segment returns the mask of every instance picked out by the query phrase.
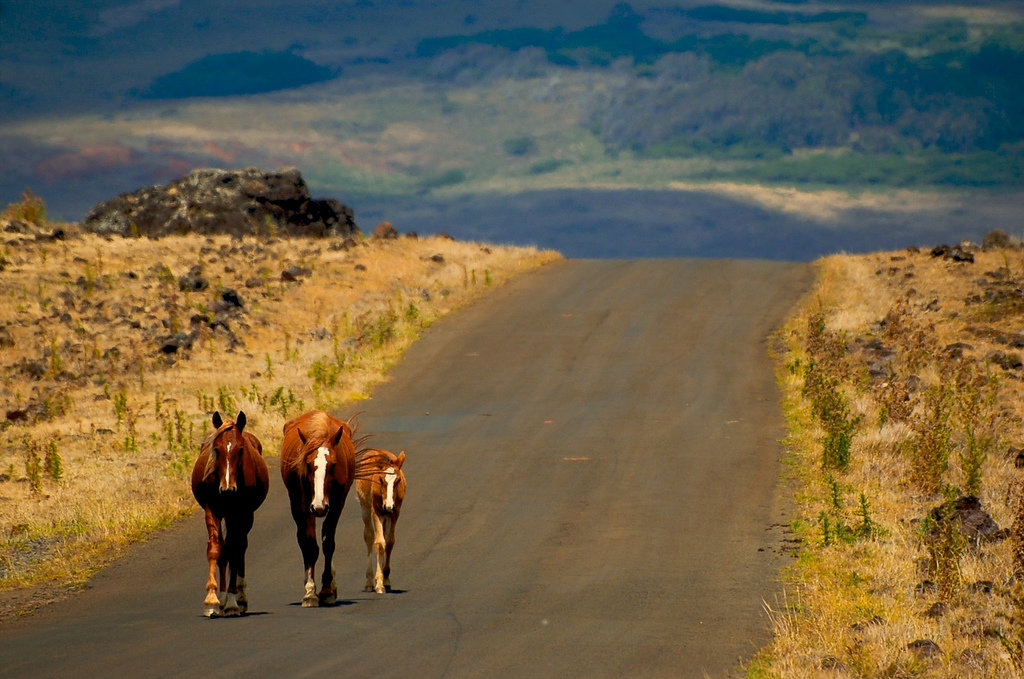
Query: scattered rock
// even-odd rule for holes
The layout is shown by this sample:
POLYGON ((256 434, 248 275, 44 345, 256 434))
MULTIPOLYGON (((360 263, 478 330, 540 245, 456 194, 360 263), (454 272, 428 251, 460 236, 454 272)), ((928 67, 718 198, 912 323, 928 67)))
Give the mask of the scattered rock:
MULTIPOLYGON (((244 306, 242 301, 237 292, 233 289, 225 289, 221 295, 221 301, 228 308, 241 308, 244 306)), ((217 311, 216 306, 214 311, 217 311)))
POLYGON ((171 234, 191 233, 245 235, 275 235, 326 237, 345 237, 360 233, 351 208, 334 199, 312 199, 299 170, 294 167, 271 172, 252 167, 236 170, 198 169, 165 185, 150 186, 131 193, 125 193, 93 207, 83 222, 84 229, 92 232, 136 236, 158 237, 171 234))
POLYGON ((1024 449, 1016 448, 1010 448, 1007 453, 1007 457, 1012 458, 1016 469, 1024 468, 1024 449))
POLYGON ((948 608, 946 604, 942 602, 936 602, 923 613, 923 617, 938 618, 945 616, 948 612, 948 608))
POLYGON ((1015 352, 1006 352, 998 350, 989 353, 986 357, 986 361, 997 365, 1003 369, 1009 371, 1021 370, 1024 366, 1024 361, 1019 353, 1015 352))
POLYGON ((935 657, 941 654, 941 647, 935 642, 928 639, 919 639, 909 643, 906 648, 919 658, 923 659, 935 657))
POLYGON ((932 257, 941 257, 947 260, 972 263, 975 261, 973 253, 969 252, 965 247, 960 245, 952 246, 943 244, 933 248, 931 252, 932 257))
POLYGON ((932 538, 936 537, 942 523, 952 521, 957 525, 962 535, 972 544, 976 545, 983 541, 992 541, 1000 539, 1003 535, 999 527, 989 514, 982 509, 980 500, 976 497, 970 496, 963 496, 957 499, 949 501, 932 509, 929 516, 935 527, 931 532, 932 538))
POLYGON ((983 237, 982 242, 982 248, 986 250, 1016 247, 1020 246, 1020 241, 1013 238, 1004 231, 998 229, 994 229, 983 237))
POLYGON ((980 594, 991 594, 994 587, 994 581, 983 580, 981 581, 976 581, 969 586, 969 591, 980 594))
POLYGON ((389 221, 381 221, 375 228, 373 234, 373 238, 378 239, 394 239, 398 237, 398 233, 394 226, 389 221))
POLYGON ((195 334, 180 332, 162 341, 159 351, 165 354, 172 354, 176 353, 181 349, 187 350, 191 348, 195 339, 195 334))
POLYGON ((293 282, 297 281, 301 278, 309 276, 312 274, 312 270, 306 267, 295 265, 290 265, 281 272, 281 281, 293 282))
POLYGON ((178 286, 180 291, 195 292, 204 290, 209 286, 209 282, 202 276, 202 267, 199 265, 194 265, 189 272, 178 279, 178 286))

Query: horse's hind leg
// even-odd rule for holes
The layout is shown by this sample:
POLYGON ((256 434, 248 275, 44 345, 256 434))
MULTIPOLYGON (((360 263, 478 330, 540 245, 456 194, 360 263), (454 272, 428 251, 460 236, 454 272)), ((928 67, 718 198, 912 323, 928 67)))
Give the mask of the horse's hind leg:
POLYGON ((247 536, 252 524, 252 516, 234 517, 228 521, 226 547, 229 577, 222 614, 229 617, 241 615, 247 611, 247 600, 245 592, 245 569, 244 558, 247 547, 247 536))
POLYGON ((247 514, 243 519, 238 529, 239 540, 237 556, 236 581, 237 602, 241 613, 247 613, 248 603, 246 588, 246 572, 245 561, 248 545, 248 534, 252 527, 254 519, 254 514, 247 514))
MULTIPOLYGON (((209 618, 222 614, 221 602, 218 595, 217 571, 220 565, 222 548, 220 520, 207 508, 206 513, 206 523, 208 532, 207 555, 209 568, 208 579, 206 586, 207 593, 204 603, 204 615, 209 618)), ((223 582, 223 571, 221 571, 221 582, 223 582)))

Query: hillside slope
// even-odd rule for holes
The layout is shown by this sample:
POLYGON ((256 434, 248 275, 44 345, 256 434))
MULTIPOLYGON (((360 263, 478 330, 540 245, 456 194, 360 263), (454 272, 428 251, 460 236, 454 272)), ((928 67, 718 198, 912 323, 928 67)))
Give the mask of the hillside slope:
POLYGON ((895 676, 974 677, 1020 676, 1024 622, 1019 576, 1024 570, 1022 456, 1024 433, 1024 250, 995 233, 985 248, 961 247, 883 252, 859 256, 832 256, 816 262, 819 280, 780 336, 779 373, 786 395, 790 431, 788 445, 797 512, 793 525, 802 545, 787 578, 787 601, 772 611, 777 637, 763 658, 769 676, 895 676))
MULTIPOLYGON (((281 446, 277 434, 286 419, 307 409, 335 407, 364 399, 424 327, 443 315, 481 297, 511 277, 560 257, 555 252, 429 238, 363 239, 349 245, 338 239, 175 236, 152 240, 81 234, 75 225, 48 224, 21 204, 3 214, 0 283, 7 297, 0 311, 0 341, 4 358, 0 378, 0 591, 46 581, 45 596, 80 581, 122 547, 190 510, 194 506, 186 479, 214 410, 233 415, 241 408, 260 431, 268 455, 281 446)), ((28 605, 16 595, 13 606, 28 605)))

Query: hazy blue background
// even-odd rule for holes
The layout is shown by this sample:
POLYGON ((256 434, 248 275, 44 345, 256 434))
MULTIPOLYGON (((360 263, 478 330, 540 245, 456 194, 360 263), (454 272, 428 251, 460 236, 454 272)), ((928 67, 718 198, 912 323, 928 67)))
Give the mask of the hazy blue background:
POLYGON ((978 238, 994 227, 1020 235, 1024 131, 1024 2, 861 2, 683 2, 400 0, 253 2, 166 0, 71 2, 0 2, 0 203, 15 202, 27 186, 46 200, 51 217, 80 220, 91 206, 122 192, 170 180, 198 166, 298 166, 315 194, 350 203, 363 230, 386 218, 405 231, 556 247, 571 256, 726 256, 807 259, 836 250, 859 251, 978 238), (720 181, 857 192, 897 189, 922 193, 916 209, 870 206, 839 210, 826 219, 692 187, 720 181), (686 182, 690 190, 666 190, 671 181, 686 182), (218 131, 198 140, 205 125, 218 131))

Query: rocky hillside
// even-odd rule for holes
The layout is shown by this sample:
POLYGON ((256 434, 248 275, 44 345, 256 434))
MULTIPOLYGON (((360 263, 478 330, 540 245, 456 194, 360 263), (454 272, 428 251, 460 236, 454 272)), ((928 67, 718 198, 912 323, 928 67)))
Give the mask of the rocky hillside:
POLYGON ((777 638, 765 654, 777 676, 882 676, 993 677, 1019 676, 1024 665, 1024 592, 1020 587, 1024 550, 1024 453, 1024 250, 1004 233, 991 233, 982 245, 961 244, 819 259, 817 283, 780 338, 789 347, 780 357, 780 375, 787 397, 790 431, 788 445, 794 486, 797 559, 787 575, 787 600, 771 607, 777 638))
POLYGON ((168 235, 154 238, 90 232, 81 225, 47 223, 43 201, 27 193, 23 202, 8 207, 0 221, 0 285, 6 297, 0 315, 0 590, 8 590, 0 610, 17 610, 61 591, 61 585, 80 581, 121 547, 193 508, 186 477, 214 409, 233 414, 243 408, 270 454, 280 445, 277 435, 285 419, 311 407, 344 408, 366 397, 418 334, 437 318, 481 296, 513 276, 558 258, 558 253, 398 234, 384 224, 375 238, 335 226, 329 235, 241 234, 168 235), (22 588, 46 580, 47 589, 22 588))

